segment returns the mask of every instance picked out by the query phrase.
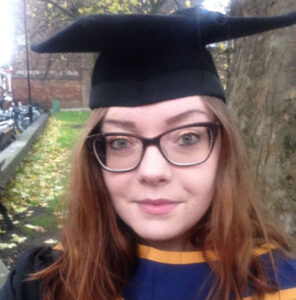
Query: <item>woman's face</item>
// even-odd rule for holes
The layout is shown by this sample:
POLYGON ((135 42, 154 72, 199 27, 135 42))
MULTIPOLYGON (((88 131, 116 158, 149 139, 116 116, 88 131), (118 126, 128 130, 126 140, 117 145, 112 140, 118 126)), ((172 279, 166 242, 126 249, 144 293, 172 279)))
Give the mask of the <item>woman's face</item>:
MULTIPOLYGON (((140 236, 147 244, 163 250, 191 250, 190 246, 185 239, 186 234, 204 215, 211 204, 215 185, 215 178, 218 164, 220 148, 220 139, 218 138, 210 157, 202 164, 186 167, 172 165, 164 158, 156 146, 150 145, 146 150, 141 164, 135 169, 129 172, 115 173, 103 170, 103 177, 116 212, 120 218, 140 236)), ((160 103, 136 107, 113 107, 108 110, 102 126, 102 133, 121 132, 136 134, 147 138, 151 138, 171 129, 187 124, 203 122, 215 122, 214 117, 202 100, 198 95, 174 100, 165 101, 160 103)))

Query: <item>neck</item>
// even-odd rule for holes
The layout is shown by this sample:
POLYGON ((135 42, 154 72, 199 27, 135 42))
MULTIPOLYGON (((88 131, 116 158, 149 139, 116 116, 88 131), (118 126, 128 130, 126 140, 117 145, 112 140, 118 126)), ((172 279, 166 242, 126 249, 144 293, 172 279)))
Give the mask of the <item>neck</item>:
POLYGON ((184 242, 185 241, 182 242, 174 240, 167 240, 165 241, 145 241, 144 244, 151 247, 155 248, 159 250, 166 251, 176 251, 180 252, 187 251, 195 251, 200 250, 197 246, 193 245, 192 244, 192 243, 188 241, 184 242))

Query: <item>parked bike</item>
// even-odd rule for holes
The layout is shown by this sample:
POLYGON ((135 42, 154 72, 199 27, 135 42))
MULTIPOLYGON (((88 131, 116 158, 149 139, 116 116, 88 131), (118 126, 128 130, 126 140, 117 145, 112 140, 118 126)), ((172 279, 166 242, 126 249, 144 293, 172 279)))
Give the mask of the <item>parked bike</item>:
MULTIPOLYGON (((12 97, 8 98, 9 97, 0 97, 0 108, 1 106, 0 113, 0 152, 15 139, 17 135, 21 133, 28 128, 31 124, 30 119, 29 106, 25 106, 18 103, 16 104, 12 99, 12 97)), ((34 105, 32 108, 32 122, 36 121, 40 116, 40 111, 39 113, 38 105, 34 105)))

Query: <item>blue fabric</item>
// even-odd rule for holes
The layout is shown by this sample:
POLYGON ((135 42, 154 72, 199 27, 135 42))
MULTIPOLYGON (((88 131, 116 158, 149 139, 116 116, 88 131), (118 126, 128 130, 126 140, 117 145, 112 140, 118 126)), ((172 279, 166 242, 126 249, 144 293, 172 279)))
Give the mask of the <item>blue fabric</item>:
POLYGON ((180 299, 185 300, 202 299, 206 298, 212 283, 213 277, 208 265, 206 263, 196 264, 176 265, 164 264, 144 259, 139 259, 138 263, 138 267, 132 279, 125 290, 124 299, 129 300, 155 300, 167 300, 180 299))
MULTIPOLYGON (((280 288, 282 289, 286 289, 296 287, 296 259, 290 259, 281 255, 278 250, 274 250, 276 251, 273 251, 274 257, 274 261, 277 268, 277 274, 280 288)), ((268 271, 269 276, 274 280, 277 280, 276 275, 272 269, 272 265, 268 254, 266 254, 261 256, 262 259, 268 271)), ((295 294, 295 298, 296 300, 296 296, 295 294)))
MULTIPOLYGON (((127 286, 123 295, 124 300, 194 300, 196 299, 201 300, 206 299, 211 288, 215 276, 211 271, 207 263, 179 264, 171 264, 155 262, 147 259, 138 258, 138 266, 131 280, 127 286)), ((274 251, 274 258, 278 273, 280 289, 296 288, 296 259, 292 259, 284 258, 278 251, 274 251)), ((275 279, 275 275, 272 269, 272 265, 268 254, 263 254, 261 258, 271 279, 275 279)), ((250 287, 244 297, 253 295, 250 287)), ((295 297, 296 300, 296 292, 295 297)))

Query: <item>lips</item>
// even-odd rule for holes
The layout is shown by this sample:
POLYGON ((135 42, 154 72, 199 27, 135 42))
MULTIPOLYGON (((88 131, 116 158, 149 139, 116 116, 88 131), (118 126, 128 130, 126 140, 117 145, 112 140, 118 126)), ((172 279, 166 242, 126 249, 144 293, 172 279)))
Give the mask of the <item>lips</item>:
POLYGON ((137 205, 139 206, 140 210, 147 214, 152 215, 164 215, 168 214, 174 210, 180 203, 181 202, 177 202, 165 199, 145 199, 140 201, 136 201, 137 205))

